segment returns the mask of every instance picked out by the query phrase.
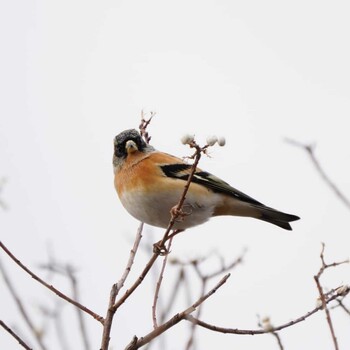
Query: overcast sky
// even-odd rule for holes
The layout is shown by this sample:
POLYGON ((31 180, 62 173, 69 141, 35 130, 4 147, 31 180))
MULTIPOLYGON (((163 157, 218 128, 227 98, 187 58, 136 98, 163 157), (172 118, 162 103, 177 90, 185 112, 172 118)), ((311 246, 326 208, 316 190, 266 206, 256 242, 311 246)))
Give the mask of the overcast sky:
MULTIPOLYGON (((1 211, 0 239, 25 263, 44 277, 51 277, 37 267, 51 256, 77 266, 83 303, 104 316, 111 286, 123 271, 138 224, 122 207, 113 188, 112 156, 114 136, 126 128, 138 128, 141 110, 158 112, 149 129, 155 148, 180 156, 192 153, 179 140, 184 133, 194 133, 201 144, 211 134, 226 136, 226 147, 212 147, 210 159, 203 157, 200 166, 265 204, 301 217, 291 233, 263 222, 240 218, 218 218, 182 234, 174 242, 171 256, 189 259, 217 251, 229 262, 248 247, 245 263, 234 271, 228 283, 204 305, 202 319, 210 323, 233 328, 257 328, 256 314, 270 316, 274 325, 278 325, 300 316, 316 306, 317 291, 313 278, 320 265, 319 254, 322 242, 326 242, 326 260, 331 262, 348 258, 350 249, 350 212, 319 177, 305 152, 286 143, 285 137, 316 145, 315 154, 329 175, 346 195, 350 197, 350 140, 349 136, 350 94, 349 5, 347 1, 152 1, 30 1, 0 1, 0 177, 8 179, 0 194, 9 210, 1 211)), ((152 329, 151 309, 154 284, 149 277, 143 287, 121 310, 112 333, 114 349, 124 348, 134 335, 142 336, 152 329)), ((332 343, 324 314, 320 314, 280 334, 286 349, 332 349, 332 343)), ((57 299, 22 272, 2 253, 0 257, 36 322, 43 323, 38 306, 56 307, 57 299)), ((198 348, 278 349, 272 336, 242 337, 216 334, 201 329, 198 333, 198 348)), ((1 280, 0 318, 16 328, 31 345, 36 346, 25 327, 4 284, 1 280)), ((334 314, 336 332, 341 349, 350 348, 349 317, 337 309, 334 314)), ((350 267, 344 266, 328 272, 322 281, 328 289, 349 283, 350 267)), ((168 349, 179 349, 179 339, 186 339, 188 324, 182 324, 168 334, 168 349)), ((87 316, 86 320, 94 350, 100 344, 101 326, 87 316)), ((134 279, 149 257, 150 252, 140 251, 130 281, 134 279)), ((17 345, 4 331, 0 331, 0 349, 15 349, 17 345)), ((162 230, 147 227, 143 239, 153 243, 162 236, 162 230)), ((77 328, 71 305, 62 306, 64 318, 77 328)), ((176 270, 170 268, 164 279, 164 294, 171 286, 176 270)), ((54 330, 49 327, 49 349, 60 349, 54 330)), ((69 293, 69 287, 64 279, 54 278, 51 282, 69 293)), ((83 348, 78 338, 70 336, 68 341, 73 349, 83 348)), ((188 303, 184 297, 172 313, 187 307, 188 303)), ((197 283, 193 281, 193 302, 199 293, 197 283)))

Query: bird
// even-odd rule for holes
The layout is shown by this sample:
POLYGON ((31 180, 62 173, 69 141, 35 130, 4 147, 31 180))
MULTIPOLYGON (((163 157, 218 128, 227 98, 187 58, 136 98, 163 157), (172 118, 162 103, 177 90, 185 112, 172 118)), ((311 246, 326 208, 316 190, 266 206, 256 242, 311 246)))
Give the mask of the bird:
MULTIPOLYGON (((190 175, 192 165, 177 157, 157 150, 152 146, 144 141, 137 129, 128 129, 118 134, 114 139, 113 167, 114 171, 114 185, 120 200, 125 209, 136 219, 149 225, 162 228, 167 228, 171 217, 171 211, 179 201, 183 193, 185 185, 190 175)), ((299 219, 298 216, 282 212, 267 206, 238 190, 219 178, 206 171, 196 168, 182 208, 183 215, 174 223, 173 229, 184 230, 202 224, 215 216, 235 216, 255 218, 278 226, 286 230, 292 230, 290 223, 299 219)))

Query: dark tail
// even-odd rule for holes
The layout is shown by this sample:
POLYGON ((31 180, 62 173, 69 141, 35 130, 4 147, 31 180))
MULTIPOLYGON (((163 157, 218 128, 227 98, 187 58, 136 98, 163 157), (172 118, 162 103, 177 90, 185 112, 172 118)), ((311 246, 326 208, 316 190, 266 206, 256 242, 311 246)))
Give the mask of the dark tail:
POLYGON ((263 206, 256 206, 260 211, 262 216, 257 219, 259 219, 265 221, 278 226, 284 229, 288 230, 292 230, 292 228, 289 223, 300 219, 298 216, 281 212, 269 207, 263 206))

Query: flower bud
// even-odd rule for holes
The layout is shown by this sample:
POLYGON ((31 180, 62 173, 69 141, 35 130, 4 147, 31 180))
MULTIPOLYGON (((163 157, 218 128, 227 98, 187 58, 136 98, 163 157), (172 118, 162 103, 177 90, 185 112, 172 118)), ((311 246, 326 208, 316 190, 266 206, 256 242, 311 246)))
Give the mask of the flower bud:
POLYGON ((206 141, 208 146, 212 146, 215 145, 215 144, 218 140, 217 136, 214 135, 212 136, 207 137, 206 141))
POLYGON ((187 145, 185 144, 189 144, 194 141, 194 135, 192 134, 186 134, 182 136, 181 139, 182 144, 187 145))

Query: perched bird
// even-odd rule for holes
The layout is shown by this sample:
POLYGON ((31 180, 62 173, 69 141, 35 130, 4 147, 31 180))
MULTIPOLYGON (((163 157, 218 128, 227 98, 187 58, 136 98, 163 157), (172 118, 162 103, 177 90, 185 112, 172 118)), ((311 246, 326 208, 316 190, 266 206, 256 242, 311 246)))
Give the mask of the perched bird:
MULTIPOLYGON (((146 143, 135 129, 130 129, 122 132, 115 137, 113 163, 115 178, 115 187, 122 204, 131 215, 140 221, 150 225, 163 228, 167 227, 171 216, 170 211, 178 203, 191 170, 191 165, 176 157, 156 150, 150 145, 146 143)), ((226 215, 250 217, 268 222, 287 230, 292 230, 289 222, 299 220, 298 216, 287 214, 266 206, 249 196, 232 187, 227 183, 212 174, 197 168, 190 186, 182 209, 185 215, 175 223, 174 229, 186 229, 203 223, 214 216, 226 215)))

